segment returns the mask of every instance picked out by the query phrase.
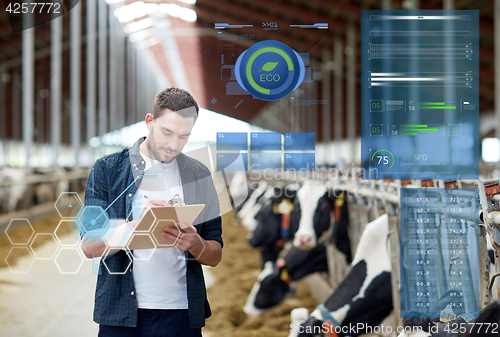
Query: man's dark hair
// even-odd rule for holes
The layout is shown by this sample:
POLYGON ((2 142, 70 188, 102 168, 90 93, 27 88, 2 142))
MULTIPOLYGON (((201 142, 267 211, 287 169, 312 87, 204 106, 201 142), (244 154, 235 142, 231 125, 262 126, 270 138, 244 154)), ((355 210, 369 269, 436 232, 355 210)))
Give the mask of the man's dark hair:
POLYGON ((185 90, 178 88, 167 88, 157 93, 155 98, 154 105, 152 110, 152 114, 155 119, 161 117, 165 114, 165 109, 167 109, 178 113, 184 117, 192 117, 197 118, 199 110, 199 107, 197 103, 190 93, 185 90))

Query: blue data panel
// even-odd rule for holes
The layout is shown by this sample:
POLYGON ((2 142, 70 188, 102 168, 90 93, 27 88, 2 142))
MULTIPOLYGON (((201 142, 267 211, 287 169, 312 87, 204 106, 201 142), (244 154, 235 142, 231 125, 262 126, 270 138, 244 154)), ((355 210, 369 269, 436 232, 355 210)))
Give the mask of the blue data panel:
POLYGON ((367 174, 363 179, 400 179, 405 176, 415 180, 429 176, 435 179, 443 180, 458 176, 462 179, 478 179, 479 173, 479 10, 401 10, 381 11, 363 10, 361 22, 362 78, 361 87, 361 157, 362 167, 367 174))
POLYGON ((281 133, 269 132, 252 132, 250 135, 250 151, 261 151, 276 150, 280 151, 282 146, 282 137, 281 133))
POLYGON ((284 151, 315 151, 315 133, 311 132, 298 132, 296 133, 284 133, 284 151))
POLYGON ((401 201, 401 246, 401 318, 440 318, 443 310, 450 304, 455 316, 470 313, 477 317, 479 310, 479 296, 478 243, 479 225, 478 221, 479 199, 477 189, 449 189, 401 188, 401 201))
POLYGON ((284 171, 315 171, 315 153, 284 153, 284 171))
POLYGON ((282 159, 281 161, 282 156, 280 152, 275 153, 250 153, 250 171, 281 171, 282 167, 282 159))
POLYGON ((248 171, 248 153, 217 153, 217 157, 216 164, 217 171, 248 171))
POLYGON ((217 132, 216 149, 219 150, 233 150, 248 151, 248 133, 226 132, 217 132))

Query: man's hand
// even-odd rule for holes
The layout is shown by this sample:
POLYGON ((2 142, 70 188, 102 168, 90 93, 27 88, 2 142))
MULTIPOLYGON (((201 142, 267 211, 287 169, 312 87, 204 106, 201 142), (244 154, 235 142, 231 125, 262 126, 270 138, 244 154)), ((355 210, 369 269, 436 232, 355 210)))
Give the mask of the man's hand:
POLYGON ((166 226, 161 234, 168 240, 174 243, 174 246, 178 247, 180 250, 185 251, 202 246, 201 237, 197 233, 196 227, 190 225, 186 225, 181 223, 177 223, 178 227, 174 227, 166 226))
POLYGON ((160 199, 151 199, 153 200, 148 200, 148 202, 143 206, 143 210, 142 214, 144 215, 148 208, 160 206, 169 206, 168 201, 160 199))
POLYGON ((201 264, 202 264, 214 267, 221 261, 222 255, 222 248, 219 242, 212 240, 206 240, 197 234, 197 229, 193 226, 180 223, 177 223, 178 228, 169 226, 165 227, 161 235, 170 241, 174 243, 174 245, 183 251, 189 251, 194 258, 201 264))

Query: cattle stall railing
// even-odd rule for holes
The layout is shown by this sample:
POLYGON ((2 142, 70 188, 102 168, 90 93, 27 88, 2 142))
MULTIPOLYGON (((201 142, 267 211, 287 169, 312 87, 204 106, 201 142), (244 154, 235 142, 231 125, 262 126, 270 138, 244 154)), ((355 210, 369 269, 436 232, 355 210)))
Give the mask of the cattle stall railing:
MULTIPOLYGON (((469 187, 478 187, 481 207, 479 223, 479 271, 480 275, 479 304, 481 310, 492 300, 491 295, 494 282, 500 274, 500 258, 498 252, 500 248, 500 187, 498 181, 490 182, 458 180, 451 181, 433 180, 362 180, 356 175, 330 177, 326 174, 322 176, 312 174, 307 177, 301 177, 296 174, 278 175, 277 180, 270 177, 266 181, 271 184, 275 182, 296 183, 310 179, 322 181, 326 186, 337 191, 342 191, 347 197, 350 217, 349 222, 349 233, 353 257, 365 224, 386 212, 389 217, 389 242, 391 254, 393 306, 393 331, 403 324, 400 313, 400 292, 401 288, 400 271, 400 188, 436 188, 459 189, 469 187), (490 278, 489 271, 489 263, 486 232, 489 234, 495 251, 495 262, 496 274, 490 278)), ((329 244, 328 251, 329 280, 333 290, 342 280, 349 270, 344 258, 334 245, 329 244)), ((497 288, 500 295, 500 280, 497 280, 497 288)))
POLYGON ((70 170, 60 169, 56 171, 26 171, 22 169, 3 168, 0 172, 4 175, 0 180, 0 231, 3 233, 13 218, 35 218, 51 212, 56 212, 55 206, 55 202, 61 197, 66 200, 60 200, 63 204, 71 198, 67 197, 66 199, 62 193, 71 192, 80 192, 84 191, 86 182, 90 171, 88 168, 79 168, 70 170))

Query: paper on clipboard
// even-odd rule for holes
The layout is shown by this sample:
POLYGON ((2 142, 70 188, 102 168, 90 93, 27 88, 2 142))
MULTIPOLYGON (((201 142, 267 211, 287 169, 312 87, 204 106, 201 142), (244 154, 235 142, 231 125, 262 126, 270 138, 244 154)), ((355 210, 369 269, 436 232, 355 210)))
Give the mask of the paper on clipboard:
POLYGON ((173 243, 162 236, 161 233, 166 226, 175 226, 175 223, 181 223, 191 225, 205 207, 205 204, 194 204, 196 205, 174 206, 167 206, 151 207, 143 217, 132 232, 129 240, 126 246, 128 250, 142 249, 163 248, 173 247, 173 243))

